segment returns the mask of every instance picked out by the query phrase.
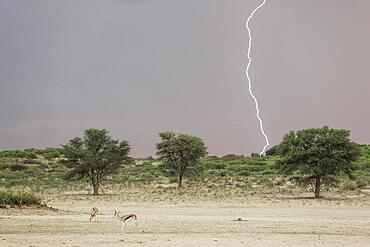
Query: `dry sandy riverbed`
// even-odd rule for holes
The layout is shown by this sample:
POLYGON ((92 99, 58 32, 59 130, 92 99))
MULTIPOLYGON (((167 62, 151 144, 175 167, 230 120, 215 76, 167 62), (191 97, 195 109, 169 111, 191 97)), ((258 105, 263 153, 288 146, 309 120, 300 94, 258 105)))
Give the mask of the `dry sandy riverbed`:
POLYGON ((296 246, 327 246, 370 246, 370 206, 369 199, 363 200, 311 200, 303 199, 289 200, 248 198, 243 200, 230 200, 226 202, 212 201, 191 201, 179 203, 128 203, 113 197, 85 198, 62 197, 48 203, 60 211, 25 209, 0 209, 0 246, 193 246, 296 246), (120 232, 120 223, 112 219, 114 208, 124 213, 136 212, 139 220, 139 230, 132 225, 129 231, 120 232), (89 222, 89 209, 93 206, 99 207, 102 213, 98 222, 89 222))

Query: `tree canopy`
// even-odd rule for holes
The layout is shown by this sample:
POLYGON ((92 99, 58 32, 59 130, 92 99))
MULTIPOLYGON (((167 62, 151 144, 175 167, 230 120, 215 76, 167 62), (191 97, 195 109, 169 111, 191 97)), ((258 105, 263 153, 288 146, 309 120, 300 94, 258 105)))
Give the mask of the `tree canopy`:
POLYGON ((266 156, 276 156, 280 155, 279 151, 279 147, 280 146, 276 145, 272 147, 266 151, 266 156))
POLYGON ((68 174, 67 178, 81 179, 87 177, 90 181, 93 187, 94 195, 98 195, 99 187, 101 183, 107 175, 114 173, 121 165, 128 161, 129 157, 128 156, 130 149, 129 143, 126 141, 115 140, 110 137, 108 131, 104 129, 101 130, 97 129, 86 129, 83 138, 77 137, 73 138, 68 144, 63 145, 63 149, 65 158, 64 163, 71 169, 68 174))
POLYGON ((159 134, 161 142, 156 144, 157 154, 164 164, 166 169, 167 169, 174 175, 178 175, 178 187, 181 187, 184 175, 186 174, 190 175, 192 171, 199 167, 201 159, 207 155, 207 148, 202 139, 196 137, 183 134, 176 134, 172 132, 165 132, 159 134))
POLYGON ((315 194, 315 198, 320 197, 320 191, 323 185, 328 186, 335 184, 340 176, 350 176, 355 167, 355 162, 360 154, 359 147, 349 139, 350 131, 342 129, 333 129, 326 126, 322 128, 303 129, 296 132, 292 131, 285 136, 279 146, 278 152, 282 154, 282 159, 277 164, 281 172, 288 175, 291 175, 293 180, 298 184, 311 187, 315 194))

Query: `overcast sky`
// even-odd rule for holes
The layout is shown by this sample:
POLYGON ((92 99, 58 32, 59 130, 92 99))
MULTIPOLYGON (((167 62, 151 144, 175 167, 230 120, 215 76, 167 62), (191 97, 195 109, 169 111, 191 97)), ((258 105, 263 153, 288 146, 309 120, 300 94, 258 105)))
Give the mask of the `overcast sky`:
MULTIPOLYGON (((196 135, 206 140, 210 153, 220 155, 230 153, 248 154, 261 151, 264 143, 255 114, 254 104, 248 93, 247 83, 244 72, 247 62, 246 54, 248 38, 244 20, 261 1, 257 0, 21 0, 0 0, 0 149, 57 146, 81 134, 85 128, 107 128, 115 138, 129 140, 133 147, 132 154, 136 156, 153 155, 159 131, 173 131, 196 135)), ((370 143, 370 30, 370 0, 267 0, 266 5, 257 12, 251 22, 253 40, 251 74, 254 91, 258 99, 265 128, 272 144, 277 144, 289 130, 328 125, 333 127, 351 129, 354 141, 361 143, 370 143)))

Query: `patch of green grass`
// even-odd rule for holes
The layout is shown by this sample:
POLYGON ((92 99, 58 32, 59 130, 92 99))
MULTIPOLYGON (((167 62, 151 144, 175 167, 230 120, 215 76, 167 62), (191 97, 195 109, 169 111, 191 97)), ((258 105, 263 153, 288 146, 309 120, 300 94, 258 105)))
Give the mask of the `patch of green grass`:
POLYGON ((25 152, 21 150, 7 150, 5 151, 1 151, 0 153, 0 157, 3 158, 24 158, 25 156, 25 152))
POLYGON ((9 205, 14 205, 18 206, 27 205, 42 205, 42 200, 38 197, 33 194, 25 192, 12 192, 0 191, 0 204, 9 205))
POLYGON ((276 173, 275 172, 273 169, 269 168, 268 168, 262 171, 263 176, 264 175, 268 175, 276 173))

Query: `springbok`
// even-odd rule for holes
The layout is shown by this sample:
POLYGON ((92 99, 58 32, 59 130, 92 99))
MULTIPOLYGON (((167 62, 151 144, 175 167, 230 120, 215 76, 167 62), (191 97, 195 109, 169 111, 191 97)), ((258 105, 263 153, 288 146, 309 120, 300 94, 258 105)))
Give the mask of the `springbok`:
POLYGON ((138 228, 137 219, 137 215, 135 214, 119 215, 120 212, 116 210, 115 209, 113 218, 118 220, 122 222, 121 229, 122 232, 123 230, 123 225, 127 226, 126 227, 127 230, 128 228, 126 221, 130 221, 135 222, 136 228, 137 230, 138 228))
POLYGON ((98 216, 100 213, 99 209, 95 207, 94 206, 91 210, 90 217, 90 223, 94 217, 95 218, 97 222, 98 220, 98 216))

